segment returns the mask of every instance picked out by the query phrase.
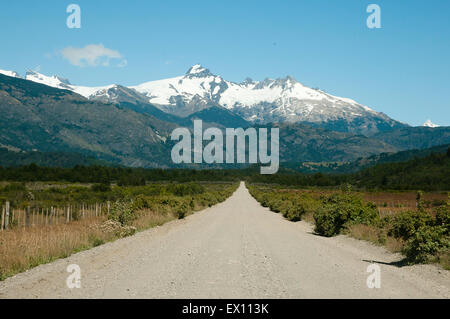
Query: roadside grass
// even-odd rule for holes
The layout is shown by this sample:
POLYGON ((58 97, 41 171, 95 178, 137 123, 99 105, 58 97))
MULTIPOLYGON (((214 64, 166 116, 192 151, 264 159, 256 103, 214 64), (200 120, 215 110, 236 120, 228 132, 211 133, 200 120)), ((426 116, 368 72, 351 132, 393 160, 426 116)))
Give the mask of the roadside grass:
POLYGON ((194 212, 214 205, 227 199, 238 187, 237 183, 214 184, 198 187, 191 184, 187 186, 182 184, 165 186, 162 192, 154 193, 155 185, 148 187, 130 188, 126 190, 133 195, 112 204, 110 215, 90 218, 53 225, 39 225, 26 228, 22 227, 15 227, 0 232, 0 281, 9 277, 37 266, 61 258, 67 257, 74 253, 89 249, 120 238, 134 234, 136 231, 140 231, 157 226, 178 218, 183 218, 194 212))
POLYGON ((329 237, 341 234, 345 234, 352 237, 386 247, 389 251, 404 253, 407 264, 424 263, 438 263, 445 269, 450 269, 450 203, 447 198, 448 193, 396 192, 362 192, 339 189, 299 189, 285 188, 275 185, 254 184, 247 186, 252 196, 264 206, 292 221, 304 220, 315 225, 315 232, 320 235, 329 237))
POLYGON ((0 280, 44 263, 47 263, 59 258, 64 258, 73 253, 84 250, 114 239, 113 234, 100 231, 98 226, 107 219, 104 217, 94 219, 78 221, 67 224, 52 225, 28 228, 26 229, 22 228, 4 231, 0 235, 0 280))
POLYGON ((349 226, 345 232, 345 234, 356 239, 365 240, 377 245, 381 245, 387 248, 387 250, 396 253, 401 253, 404 248, 405 243, 402 239, 393 237, 386 234, 386 230, 370 225, 358 224, 349 226))

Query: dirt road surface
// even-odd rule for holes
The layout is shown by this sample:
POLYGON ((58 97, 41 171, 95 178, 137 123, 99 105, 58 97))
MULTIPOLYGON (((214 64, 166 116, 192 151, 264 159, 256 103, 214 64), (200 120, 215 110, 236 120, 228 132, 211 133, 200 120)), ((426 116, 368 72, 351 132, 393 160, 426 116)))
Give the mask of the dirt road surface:
POLYGON ((394 264, 401 256, 387 252, 384 248, 343 236, 325 238, 313 234, 311 225, 304 222, 293 223, 261 206, 252 198, 242 183, 238 190, 225 202, 192 215, 183 220, 179 220, 140 233, 134 236, 115 241, 30 270, 0 283, 0 298, 450 298, 450 272, 431 265, 399 267, 394 264), (66 282, 68 275, 67 266, 71 264, 78 264, 81 270, 81 288, 68 289, 66 282), (369 289, 366 282, 369 275, 366 268, 373 263, 380 267, 381 287, 369 289))

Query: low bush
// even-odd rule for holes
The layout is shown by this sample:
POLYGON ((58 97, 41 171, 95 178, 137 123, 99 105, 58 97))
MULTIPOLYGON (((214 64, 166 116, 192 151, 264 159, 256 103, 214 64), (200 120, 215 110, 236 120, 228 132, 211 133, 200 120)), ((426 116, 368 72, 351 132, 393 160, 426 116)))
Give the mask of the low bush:
POLYGON ((430 214, 424 211, 405 211, 400 213, 393 218, 391 227, 389 231, 389 235, 406 240, 413 236, 416 231, 421 227, 427 226, 431 226, 433 224, 433 220, 430 214))
MULTIPOLYGON (((445 269, 450 269, 450 203, 443 200, 435 200, 428 204, 422 200, 424 194, 419 191, 416 198, 417 210, 404 211, 395 215, 380 218, 375 204, 363 201, 361 197, 352 192, 347 188, 340 192, 329 195, 322 195, 318 197, 322 192, 299 191, 280 188, 276 186, 263 186, 247 185, 251 195, 265 207, 269 207, 272 211, 283 214, 284 217, 292 221, 304 219, 310 220, 312 214, 315 225, 315 232, 323 236, 331 237, 344 232, 356 238, 367 240, 377 244, 385 245, 389 250, 404 253, 409 263, 420 263, 434 260, 439 262, 445 269)), ((386 202, 381 206, 387 206, 386 202)))
POLYGON ((295 202, 290 205, 284 213, 283 216, 289 220, 292 221, 300 221, 302 217, 306 212, 306 210, 304 206, 300 203, 295 203, 295 202))
POLYGON ((108 219, 118 222, 123 226, 124 226, 130 223, 137 218, 134 207, 132 202, 121 201, 117 201, 111 205, 109 214, 108 219))
POLYGON ((446 230, 446 235, 450 235, 450 205, 446 204, 435 209, 435 225, 438 226, 443 226, 446 230))
POLYGON ((338 234, 349 225, 360 224, 370 225, 379 222, 379 216, 376 206, 372 203, 365 203, 360 196, 349 194, 334 194, 323 198, 323 206, 318 208, 314 214, 315 226, 316 224, 315 231, 319 234, 328 237, 330 237, 338 234))
POLYGON ((91 186, 91 190, 94 192, 110 192, 111 190, 111 185, 106 183, 100 183, 98 184, 94 184, 91 186))
POLYGON ((447 229, 443 226, 422 226, 418 228, 407 242, 404 251, 405 254, 410 263, 422 263, 427 262, 436 255, 450 248, 450 237, 446 235, 447 229))

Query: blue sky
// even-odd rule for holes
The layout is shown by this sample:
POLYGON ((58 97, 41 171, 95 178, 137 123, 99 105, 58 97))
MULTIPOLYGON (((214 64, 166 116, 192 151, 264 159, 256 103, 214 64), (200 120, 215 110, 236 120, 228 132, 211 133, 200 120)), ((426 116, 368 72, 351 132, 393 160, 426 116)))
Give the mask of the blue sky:
POLYGON ((275 78, 291 75, 306 85, 320 88, 334 95, 352 98, 398 120, 417 126, 429 119, 440 125, 450 125, 450 0, 415 1, 313 0, 271 1, 255 0, 225 1, 152 1, 62 0, 24 1, 0 1, 0 69, 14 70, 23 75, 26 69, 38 69, 46 75, 57 74, 68 78, 74 84, 94 86, 115 83, 134 85, 143 82, 181 75, 193 64, 199 63, 228 80, 239 82, 248 76, 258 81, 268 77, 275 78), (100 44, 122 56, 109 62, 109 66, 78 66, 63 58, 61 51, 67 47, 82 48, 92 44, 100 44), (66 7, 72 3, 80 4, 82 25, 81 29, 68 29, 66 7), (381 7, 381 29, 368 29, 366 7, 374 2, 381 7))

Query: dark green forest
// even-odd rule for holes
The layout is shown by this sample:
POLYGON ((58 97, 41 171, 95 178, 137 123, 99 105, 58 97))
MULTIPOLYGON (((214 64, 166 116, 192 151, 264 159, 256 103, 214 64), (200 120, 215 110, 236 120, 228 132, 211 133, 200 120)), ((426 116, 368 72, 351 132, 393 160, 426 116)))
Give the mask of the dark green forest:
POLYGON ((281 168, 277 174, 271 175, 260 175, 258 166, 254 166, 244 169, 159 169, 128 168, 98 165, 85 166, 77 165, 71 168, 55 167, 45 167, 34 164, 16 167, 0 168, 0 180, 21 182, 40 181, 56 181, 90 183, 116 183, 120 185, 143 185, 150 182, 169 181, 185 182, 194 181, 231 181, 244 180, 254 183, 272 183, 289 186, 322 186, 335 187, 350 184, 357 188, 372 189, 410 190, 445 191, 450 190, 450 148, 444 153, 434 153, 422 158, 417 157, 406 162, 378 164, 372 167, 366 168, 356 173, 346 174, 329 174, 319 173, 311 174, 299 173, 291 169, 281 168))

